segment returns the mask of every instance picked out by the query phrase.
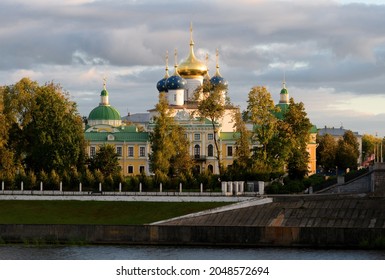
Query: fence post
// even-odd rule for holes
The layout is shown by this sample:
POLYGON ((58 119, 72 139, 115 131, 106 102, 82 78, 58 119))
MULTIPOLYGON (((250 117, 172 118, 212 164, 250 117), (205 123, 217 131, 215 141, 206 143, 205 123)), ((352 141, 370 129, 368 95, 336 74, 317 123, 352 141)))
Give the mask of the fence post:
POLYGON ((160 183, 160 192, 162 192, 162 183, 160 183))
POLYGON ((61 180, 59 185, 60 187, 60 192, 62 192, 62 181, 61 180))
POLYGON ((40 181, 40 191, 43 191, 43 183, 44 182, 40 181))
POLYGON ((119 192, 123 191, 122 190, 122 183, 120 181, 119 186, 119 192))
POLYGON ((180 183, 179 186, 179 192, 182 193, 182 183, 180 183))
POLYGON ((24 184, 22 180, 21 182, 21 191, 25 190, 24 189, 24 184))
POLYGON ((6 190, 5 189, 5 183, 6 182, 2 181, 2 191, 6 190))
POLYGON ((200 192, 203 193, 203 183, 200 183, 200 192))
POLYGON ((99 192, 102 192, 102 185, 100 181, 99 184, 99 192))
POLYGON ((142 183, 140 181, 139 187, 139 191, 141 194, 142 190, 142 183))
POLYGON ((79 192, 82 192, 82 184, 83 183, 79 182, 79 192))

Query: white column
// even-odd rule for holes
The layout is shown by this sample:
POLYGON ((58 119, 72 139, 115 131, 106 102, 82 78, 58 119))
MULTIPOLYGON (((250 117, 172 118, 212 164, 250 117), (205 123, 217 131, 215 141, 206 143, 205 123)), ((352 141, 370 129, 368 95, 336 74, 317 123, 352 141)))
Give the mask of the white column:
POLYGON ((62 192, 62 181, 60 181, 60 192, 62 192))
POLYGON ((179 192, 182 193, 182 183, 180 183, 179 186, 179 192))
POLYGON ((6 182, 2 181, 2 191, 6 190, 5 189, 5 183, 6 182))
POLYGON ((24 184, 22 180, 21 182, 21 191, 25 190, 24 189, 24 184))
POLYGON ((264 181, 258 181, 258 184, 259 194, 262 195, 264 194, 264 181))
POLYGON ((40 181, 40 191, 43 191, 43 183, 44 182, 40 181))
POLYGON ((203 193, 203 183, 200 183, 200 192, 203 193))
POLYGON ((99 192, 102 192, 102 185, 100 181, 99 184, 99 192))
POLYGON ((160 183, 160 192, 162 192, 162 183, 160 183))
POLYGON ((141 194, 142 190, 142 183, 140 183, 139 186, 139 191, 141 194))
POLYGON ((82 183, 80 181, 79 186, 79 192, 82 192, 82 183))
POLYGON ((221 182, 222 192, 223 193, 225 193, 223 194, 227 193, 227 182, 223 181, 221 182))
POLYGON ((123 191, 122 190, 122 183, 120 181, 119 186, 119 192, 123 191))

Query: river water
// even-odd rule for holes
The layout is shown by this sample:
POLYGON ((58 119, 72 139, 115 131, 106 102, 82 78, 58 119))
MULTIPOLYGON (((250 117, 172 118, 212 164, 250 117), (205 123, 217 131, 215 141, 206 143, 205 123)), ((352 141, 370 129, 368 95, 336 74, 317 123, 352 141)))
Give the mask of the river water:
POLYGON ((336 249, 319 249, 297 248, 228 248, 208 247, 210 248, 196 247, 153 246, 39 246, 19 245, 0 245, 0 260, 385 260, 385 250, 358 250, 336 249))

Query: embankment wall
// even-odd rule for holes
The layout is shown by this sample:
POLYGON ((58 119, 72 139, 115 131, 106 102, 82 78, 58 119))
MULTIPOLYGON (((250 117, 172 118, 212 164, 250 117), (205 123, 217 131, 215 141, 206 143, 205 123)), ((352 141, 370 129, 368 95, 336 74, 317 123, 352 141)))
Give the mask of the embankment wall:
POLYGON ((374 245, 385 238, 385 228, 359 228, 291 227, 217 226, 185 226, 163 225, 118 226, 110 225, 0 225, 0 241, 4 243, 47 244, 106 244, 155 245, 226 246, 286 246, 327 247, 358 247, 374 245))

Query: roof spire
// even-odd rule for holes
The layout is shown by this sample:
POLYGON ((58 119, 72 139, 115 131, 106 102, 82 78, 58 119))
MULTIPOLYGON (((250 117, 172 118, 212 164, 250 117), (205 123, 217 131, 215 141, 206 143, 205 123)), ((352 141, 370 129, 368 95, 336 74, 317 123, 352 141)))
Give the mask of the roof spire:
POLYGON ((106 90, 106 83, 107 79, 105 75, 103 78, 103 89, 106 90))
POLYGON ((284 71, 283 84, 283 89, 286 89, 286 85, 285 76, 285 69, 284 71))
POLYGON ((166 64, 165 73, 166 71, 165 76, 165 78, 168 78, 169 76, 168 69, 169 71, 168 64, 168 57, 169 59, 168 51, 166 51, 166 57, 165 55, 166 64))
POLYGON ((219 51, 217 47, 216 52, 216 71, 215 76, 221 77, 221 75, 219 71, 219 51))
POLYGON ((204 78, 207 80, 210 80, 209 69, 208 65, 209 61, 209 55, 210 54, 206 53, 205 58, 205 63, 207 68, 207 72, 204 78))
POLYGON ((193 36, 193 26, 191 21, 190 24, 190 46, 193 46, 194 45, 193 36))
POLYGON ((178 69, 177 71, 178 66, 177 57, 177 49, 175 49, 174 52, 174 58, 175 62, 174 67, 174 74, 172 75, 176 75, 179 76, 178 69))

